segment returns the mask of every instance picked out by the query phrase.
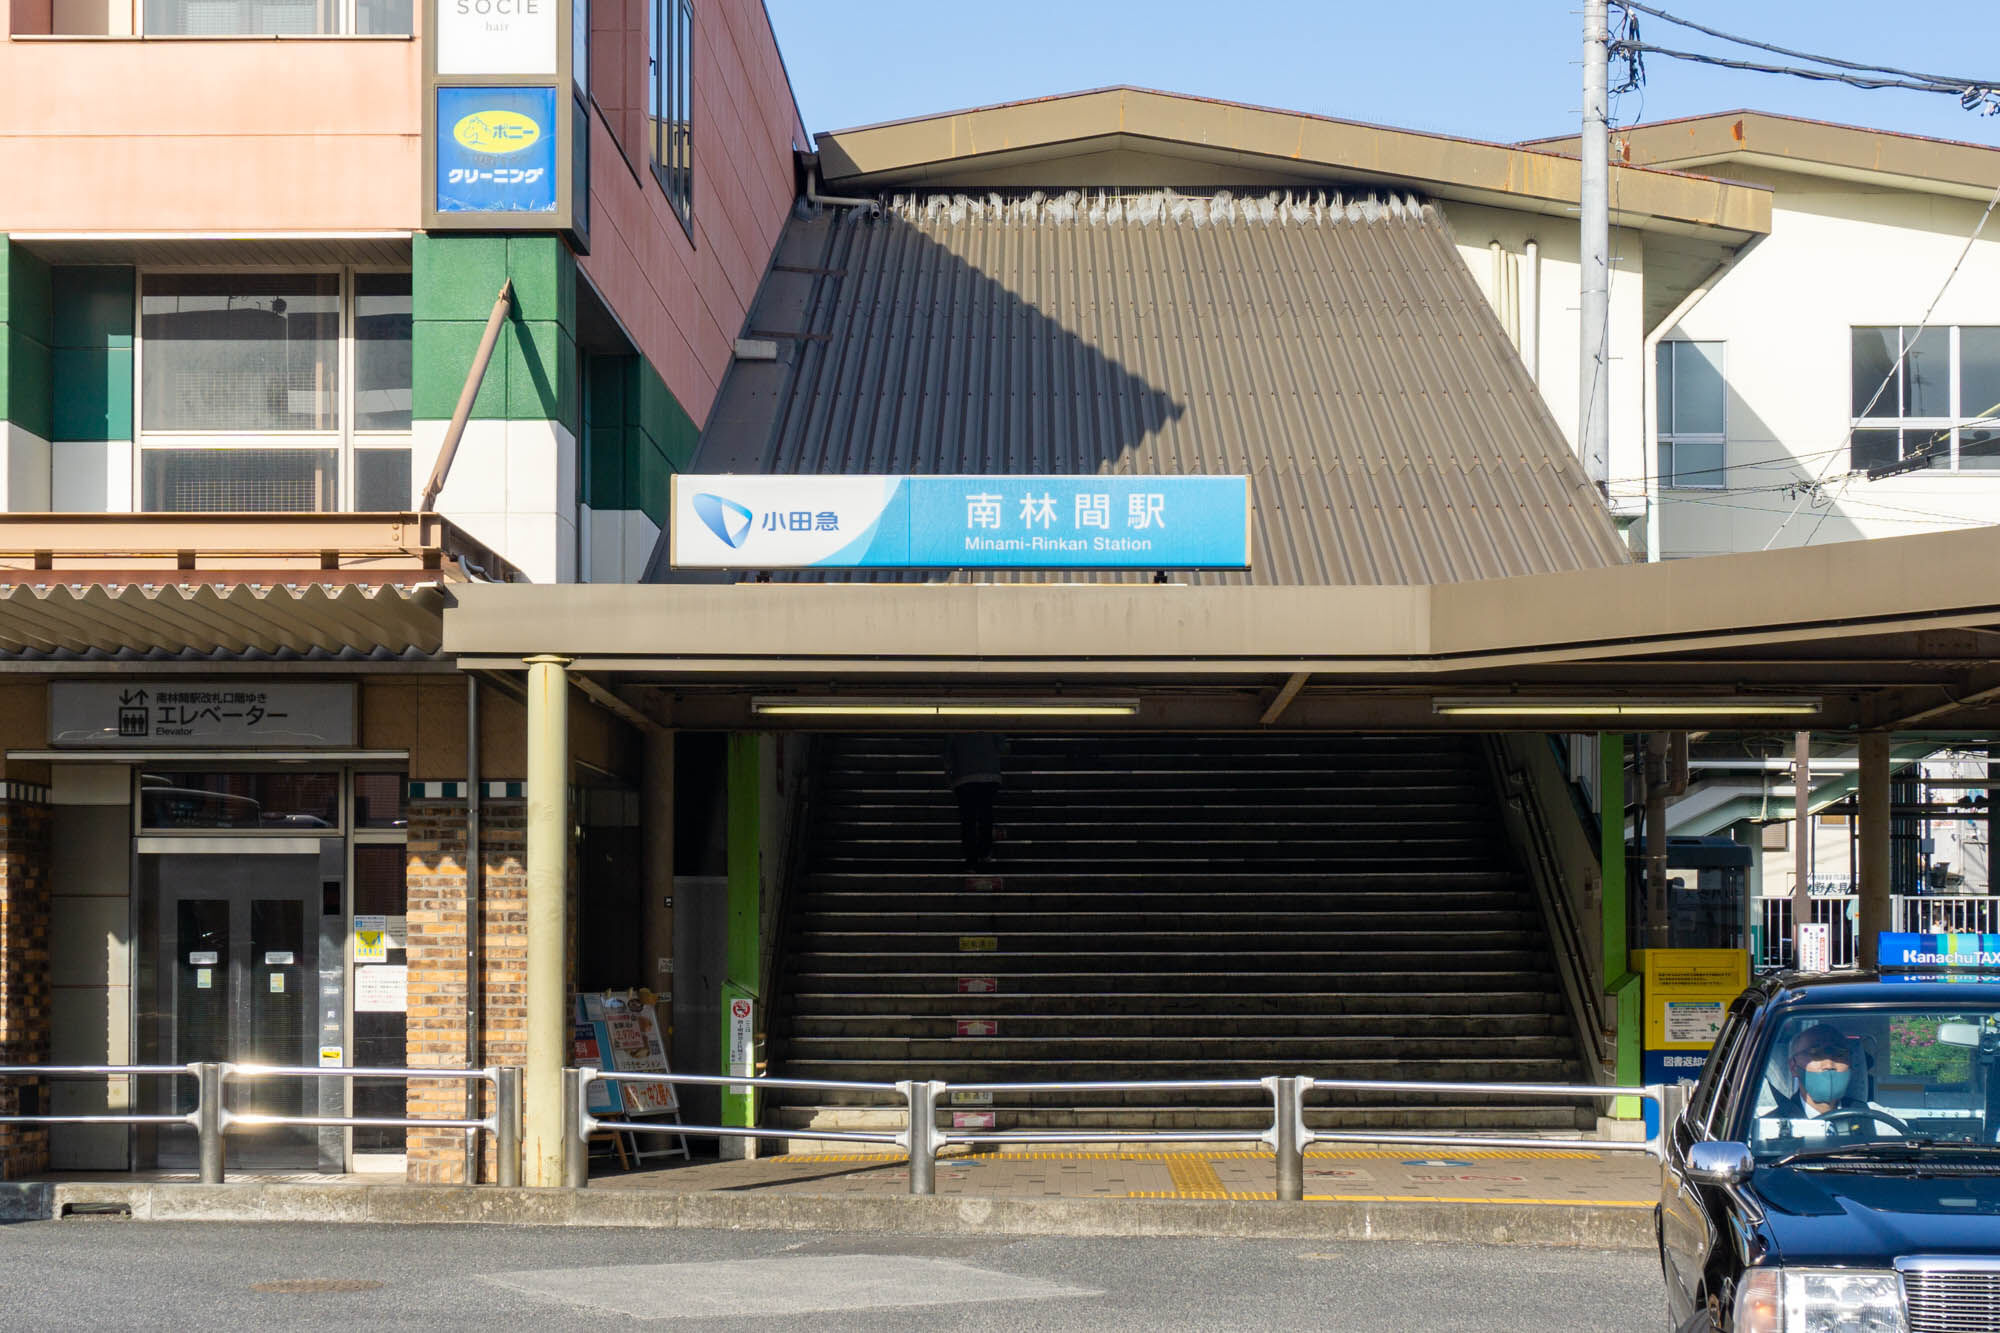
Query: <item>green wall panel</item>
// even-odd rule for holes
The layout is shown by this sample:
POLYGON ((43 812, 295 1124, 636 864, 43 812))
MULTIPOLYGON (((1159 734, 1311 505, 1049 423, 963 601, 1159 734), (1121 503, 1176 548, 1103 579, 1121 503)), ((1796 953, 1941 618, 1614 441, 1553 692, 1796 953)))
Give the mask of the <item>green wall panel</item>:
POLYGON ((0 235, 0 420, 16 424, 47 440, 50 436, 52 425, 51 361, 50 356, 52 297, 49 266, 0 235))
POLYGON ((53 302, 51 345, 57 349, 131 348, 134 340, 135 270, 121 266, 56 267, 50 276, 53 302))
POLYGON ((555 236, 437 236, 422 233, 413 240, 413 416, 424 421, 450 418, 503 281, 514 280, 514 298, 507 326, 489 364, 471 415, 476 419, 558 420, 575 435, 580 429, 581 398, 575 344, 575 261, 565 242, 555 236))
POLYGON ((69 441, 111 441, 132 439, 133 351, 128 347, 58 348, 53 351, 53 439, 69 441))

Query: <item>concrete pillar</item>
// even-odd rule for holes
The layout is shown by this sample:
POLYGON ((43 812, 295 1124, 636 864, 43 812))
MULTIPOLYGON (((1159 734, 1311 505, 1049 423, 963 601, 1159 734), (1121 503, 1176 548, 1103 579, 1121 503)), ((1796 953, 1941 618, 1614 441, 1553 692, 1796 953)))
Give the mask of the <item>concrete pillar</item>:
POLYGON ((1891 929, 1890 838, 1891 794, 1890 790, 1891 738, 1888 732, 1870 731, 1859 737, 1859 826, 1860 844, 1858 904, 1859 916, 1858 963, 1866 969, 1877 965, 1880 932, 1891 929))
POLYGON ((528 657, 526 876, 527 882, 527 1040, 523 1184, 556 1187, 565 1183, 561 1070, 566 1062, 569 1035, 566 954, 567 937, 568 823, 568 689, 565 657, 528 657))

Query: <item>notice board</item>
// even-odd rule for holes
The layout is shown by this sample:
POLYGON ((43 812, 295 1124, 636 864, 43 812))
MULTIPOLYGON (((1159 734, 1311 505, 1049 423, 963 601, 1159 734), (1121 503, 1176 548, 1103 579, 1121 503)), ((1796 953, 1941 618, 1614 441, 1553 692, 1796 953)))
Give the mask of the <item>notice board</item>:
MULTIPOLYGON (((579 1065, 592 1065, 611 1073, 670 1073, 663 1036, 652 1005, 627 992, 583 993, 577 996, 572 1058, 579 1065)), ((594 1080, 586 1091, 592 1115, 623 1114, 640 1116, 678 1113, 676 1089, 668 1083, 609 1084, 594 1080)))

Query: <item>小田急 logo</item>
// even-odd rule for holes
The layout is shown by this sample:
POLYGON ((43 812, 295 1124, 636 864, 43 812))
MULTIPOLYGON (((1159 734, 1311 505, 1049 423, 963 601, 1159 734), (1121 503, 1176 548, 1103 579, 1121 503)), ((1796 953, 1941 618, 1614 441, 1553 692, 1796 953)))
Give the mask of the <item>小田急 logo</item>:
POLYGON ((718 495, 703 492, 693 495, 692 506, 696 514, 711 531, 726 545, 732 549, 740 549, 754 521, 753 512, 744 505, 718 495))

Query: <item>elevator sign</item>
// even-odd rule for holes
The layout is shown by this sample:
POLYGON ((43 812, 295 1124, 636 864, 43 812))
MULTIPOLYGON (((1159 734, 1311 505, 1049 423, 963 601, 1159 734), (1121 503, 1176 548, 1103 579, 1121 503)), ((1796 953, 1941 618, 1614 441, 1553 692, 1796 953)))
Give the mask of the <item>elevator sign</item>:
POLYGON ((87 749, 352 747, 355 743, 355 687, 350 684, 261 682, 245 680, 204 681, 157 678, 146 683, 56 682, 49 686, 51 744, 57 747, 87 749))

